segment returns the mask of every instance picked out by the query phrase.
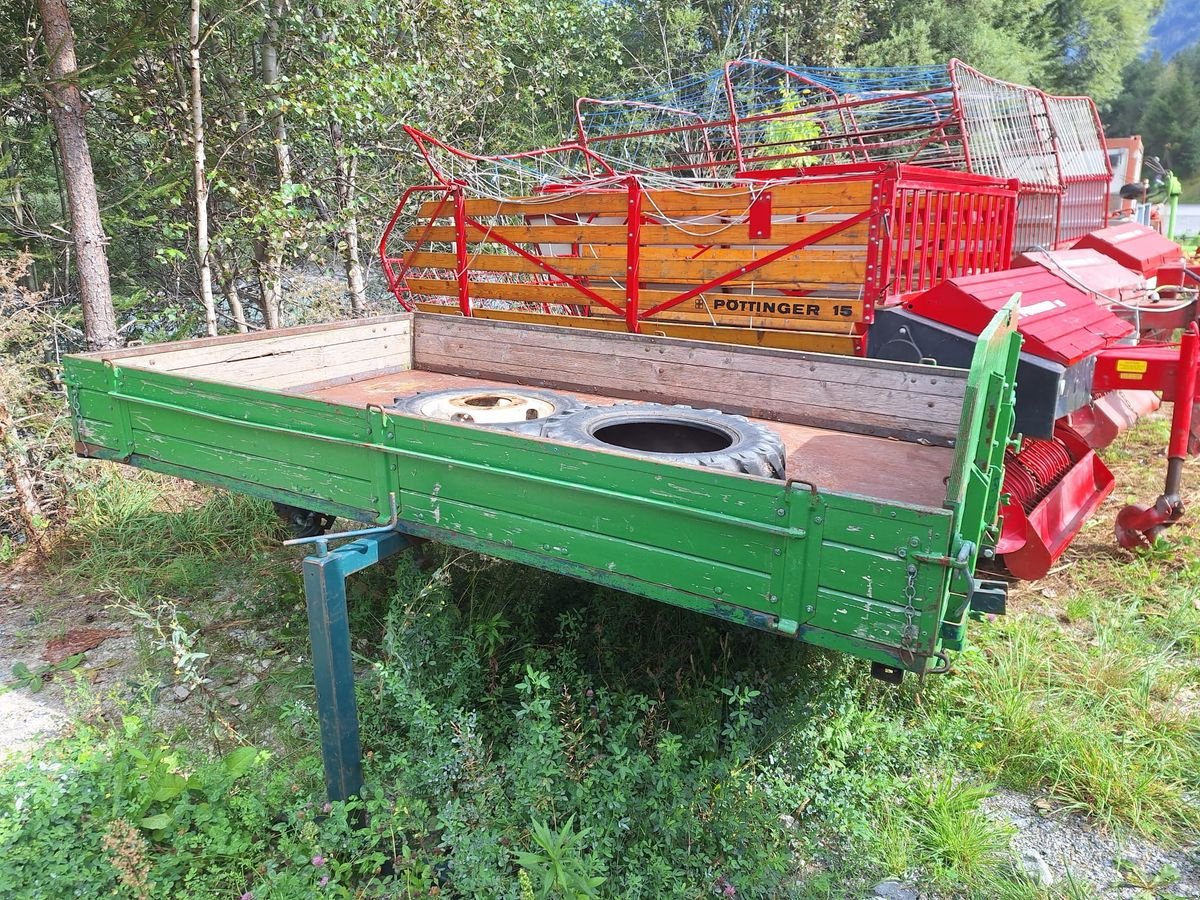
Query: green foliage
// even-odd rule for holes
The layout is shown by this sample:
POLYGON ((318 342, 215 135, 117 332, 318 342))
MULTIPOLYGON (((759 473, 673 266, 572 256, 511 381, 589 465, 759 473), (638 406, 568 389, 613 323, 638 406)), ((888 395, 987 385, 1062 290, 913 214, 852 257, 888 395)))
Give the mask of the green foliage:
POLYGON ((126 714, 120 728, 108 732, 85 726, 35 752, 29 760, 5 766, 0 778, 0 896, 15 898, 130 896, 143 898, 238 897, 252 887, 259 898, 346 897, 352 896, 345 885, 380 865, 379 855, 357 843, 343 809, 330 809, 328 818, 316 815, 310 789, 317 774, 313 759, 301 760, 293 773, 267 767, 268 753, 246 745, 212 758, 175 746, 148 728, 141 717, 126 714))
POLYGON ((880 0, 870 15, 867 36, 856 52, 859 60, 872 65, 940 64, 956 56, 991 75, 1037 86, 1054 93, 1086 94, 1103 103, 1120 93, 1122 71, 1137 59, 1146 41, 1151 17, 1158 9, 1155 0, 1081 0, 1052 4, 1031 0, 948 3, 943 0, 880 0))
POLYGON ((1111 133, 1118 135, 1141 134, 1148 156, 1157 156, 1179 176, 1186 179, 1200 174, 1200 45, 1180 52, 1167 64, 1156 54, 1145 60, 1131 64, 1125 71, 1123 92, 1108 111, 1108 120, 1111 133))
POLYGON ((1131 828, 1167 843, 1185 839, 1200 823, 1193 797, 1200 757, 1195 721, 1183 700, 1195 679, 1195 655, 1200 646, 1200 614, 1193 604, 1196 560, 1164 575, 1164 560, 1147 556, 1117 571, 1093 571, 1093 578, 1106 586, 1103 594, 1072 606, 1091 639, 1082 643, 1033 614, 991 625, 978 623, 973 636, 979 648, 965 655, 958 678, 947 681, 940 697, 945 714, 959 717, 973 734, 966 745, 968 763, 1016 788, 1045 789, 1068 805, 1084 810, 1112 828, 1131 828))
POLYGON ((516 857, 517 864, 532 874, 533 882, 538 885, 536 895, 540 900, 551 897, 563 897, 572 900, 595 897, 595 889, 606 881, 603 877, 589 875, 591 863, 582 857, 579 846, 588 836, 588 829, 574 831, 574 814, 567 819, 560 831, 552 829, 544 822, 533 821, 530 835, 538 850, 534 852, 517 852, 516 857))
POLYGON ((390 799, 415 859, 446 870, 449 885, 464 896, 519 896, 513 865, 526 870, 534 896, 569 896, 616 890, 621 897, 693 897, 698 889, 748 896, 787 895, 797 843, 820 855, 873 841, 874 807, 880 796, 902 795, 904 781, 930 763, 955 730, 929 731, 919 717, 908 720, 898 696, 846 674, 833 656, 613 592, 506 564, 454 557, 429 578, 403 563, 380 638, 382 654, 360 696, 371 795, 390 799), (496 631, 478 626, 499 619, 506 626, 496 631), (791 832, 780 816, 798 820, 791 832))
POLYGON ((22 688, 36 694, 42 690, 46 678, 55 674, 76 668, 83 661, 83 654, 74 654, 63 659, 56 663, 49 663, 30 669, 26 663, 19 661, 13 664, 11 672, 13 678, 6 684, 0 684, 0 694, 15 688, 22 688))
MULTIPOLYGON (((845 160, 825 154, 798 152, 813 146, 822 134, 820 122, 811 117, 797 116, 792 118, 771 120, 766 123, 763 136, 764 154, 795 153, 795 164, 799 166, 841 162, 845 160)), ((806 91, 795 91, 785 86, 780 89, 780 102, 775 112, 794 113, 809 105, 811 100, 806 91)))
POLYGON ((996 823, 982 813, 981 803, 990 793, 989 788, 955 780, 953 776, 943 776, 917 786, 910 797, 913 830, 919 861, 935 880, 947 886, 959 884, 985 884, 1002 871, 1007 862, 1007 852, 1013 829, 996 823))

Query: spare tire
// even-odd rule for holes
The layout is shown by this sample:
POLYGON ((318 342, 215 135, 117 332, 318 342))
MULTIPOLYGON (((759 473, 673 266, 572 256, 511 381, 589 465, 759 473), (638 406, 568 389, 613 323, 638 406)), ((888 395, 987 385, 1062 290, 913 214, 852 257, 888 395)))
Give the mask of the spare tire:
POLYGON ((428 391, 405 397, 397 397, 388 409, 432 419, 539 435, 548 422, 581 408, 582 404, 572 396, 513 385, 496 385, 428 391))
POLYGON ((642 404, 623 404, 614 406, 589 408, 547 423, 543 436, 562 442, 620 451, 657 460, 772 478, 784 478, 786 451, 782 440, 777 433, 744 417, 726 414, 716 410, 699 410, 680 405, 642 404))

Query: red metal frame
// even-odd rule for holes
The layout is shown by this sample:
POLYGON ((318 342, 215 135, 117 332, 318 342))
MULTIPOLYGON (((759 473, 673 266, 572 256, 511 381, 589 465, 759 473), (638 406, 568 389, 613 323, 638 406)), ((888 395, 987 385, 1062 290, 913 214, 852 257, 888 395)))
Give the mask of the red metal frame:
MULTIPOLYGON (((1184 506, 1181 496, 1183 465, 1188 456, 1200 452, 1200 434, 1197 430, 1200 411, 1197 393, 1200 382, 1200 327, 1193 321, 1183 334, 1174 370, 1156 358, 1153 370, 1147 367, 1147 373, 1165 379, 1163 386, 1164 398, 1173 400, 1171 431, 1167 452, 1168 462, 1164 491, 1151 506, 1129 505, 1118 513, 1114 527, 1116 537, 1121 546, 1131 549, 1140 546, 1148 546, 1158 539, 1165 530, 1184 515, 1184 506)), ((1118 369, 1119 360, 1111 368, 1118 369)), ((1149 363, 1148 357, 1140 360, 1149 363)))
POLYGON ((411 312, 415 307, 408 299, 403 280, 404 275, 410 267, 412 257, 427 238, 436 216, 431 216, 421 237, 402 258, 388 256, 386 252, 393 231, 412 195, 421 192, 439 192, 444 195, 439 210, 452 197, 453 187, 444 185, 419 185, 406 188, 380 237, 379 248, 380 258, 389 289, 404 309, 411 312))
MULTIPOLYGON (((629 331, 637 333, 644 321, 800 251, 816 246, 861 223, 869 223, 859 332, 873 320, 875 306, 928 288, 950 276, 992 271, 1006 267, 1012 256, 1016 183, 953 172, 894 164, 854 163, 807 169, 805 176, 766 179, 763 172, 752 181, 766 181, 767 186, 752 199, 745 220, 756 238, 769 237, 772 223, 771 186, 870 181, 872 188, 868 208, 675 295, 647 309, 640 309, 641 234, 643 225, 654 221, 644 213, 643 198, 647 189, 637 176, 625 176, 622 187, 626 197, 625 295, 623 308, 591 288, 585 280, 565 274, 549 259, 506 238, 467 213, 464 185, 428 186, 406 190, 401 206, 418 190, 441 191, 446 195, 437 209, 440 214, 449 199, 454 226, 458 306, 463 315, 472 315, 467 239, 472 229, 536 266, 553 279, 621 317, 629 331)), ((389 286, 407 308, 412 308, 405 280, 415 251, 428 238, 433 216, 414 248, 401 257, 388 256, 388 244, 401 210, 399 206, 380 241, 380 252, 389 286)), ((609 178, 588 192, 613 193, 620 189, 609 178)), ((698 257, 712 247, 699 245, 698 257)))
POLYGON ((1097 354, 1093 389, 1097 394, 1120 389, 1160 391, 1164 401, 1174 402, 1181 396, 1194 402, 1200 399, 1197 393, 1194 372, 1198 361, 1191 357, 1195 331, 1194 322, 1179 344, 1123 346, 1112 347, 1097 354), (1190 382, 1191 392, 1186 391, 1190 382))

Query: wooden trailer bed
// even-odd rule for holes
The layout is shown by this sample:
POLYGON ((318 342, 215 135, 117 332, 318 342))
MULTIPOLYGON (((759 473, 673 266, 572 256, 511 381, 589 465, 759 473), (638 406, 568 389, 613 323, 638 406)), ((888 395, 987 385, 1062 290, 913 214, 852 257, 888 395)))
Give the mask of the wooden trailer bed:
POLYGON ((421 313, 70 357, 65 364, 80 454, 120 461, 419 536, 565 573, 864 657, 879 664, 919 672, 938 667, 944 649, 960 648, 974 582, 970 572, 995 516, 1012 407, 1012 378, 1019 344, 1010 307, 992 323, 970 371, 786 351, 421 313), (746 415, 778 431, 788 450, 786 479, 771 479, 670 463, 622 452, 405 415, 384 408, 396 398, 439 387, 499 383, 529 385, 566 392, 592 404, 653 401, 746 415))
MULTIPOLYGON (((859 494, 908 504, 937 507, 944 501, 954 451, 947 447, 751 417, 750 419, 778 432, 787 450, 787 477, 810 481, 837 493, 859 494)), ((399 398, 431 390, 529 383, 509 378, 484 379, 414 369, 326 387, 314 386, 304 390, 307 396, 349 406, 386 405, 399 398)), ((589 405, 609 405, 631 401, 597 393, 571 392, 574 397, 589 405)), ((656 400, 652 390, 644 399, 656 400)))

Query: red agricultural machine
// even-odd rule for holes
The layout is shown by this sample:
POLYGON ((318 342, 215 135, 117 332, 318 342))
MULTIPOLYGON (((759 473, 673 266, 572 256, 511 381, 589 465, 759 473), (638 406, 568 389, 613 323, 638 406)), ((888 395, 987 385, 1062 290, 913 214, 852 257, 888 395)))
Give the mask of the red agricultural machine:
POLYGON ((892 69, 798 68, 760 60, 740 60, 636 98, 577 101, 575 136, 555 146, 506 155, 478 156, 406 126, 434 180, 406 189, 379 246, 387 282, 404 308, 456 314, 962 367, 969 363, 976 338, 997 310, 1017 294, 1024 345, 1017 381, 1017 436, 1006 456, 1002 527, 992 535, 993 550, 1019 578, 1044 575, 1113 487, 1113 476, 1095 453, 1163 400, 1174 402, 1166 489, 1154 504, 1121 510, 1116 535, 1127 548, 1152 541, 1183 514, 1179 491, 1184 459, 1199 452, 1197 274, 1175 244, 1143 225, 1107 226, 1111 172, 1095 104, 1087 97, 1059 97, 991 78, 956 60, 947 66, 892 69))

